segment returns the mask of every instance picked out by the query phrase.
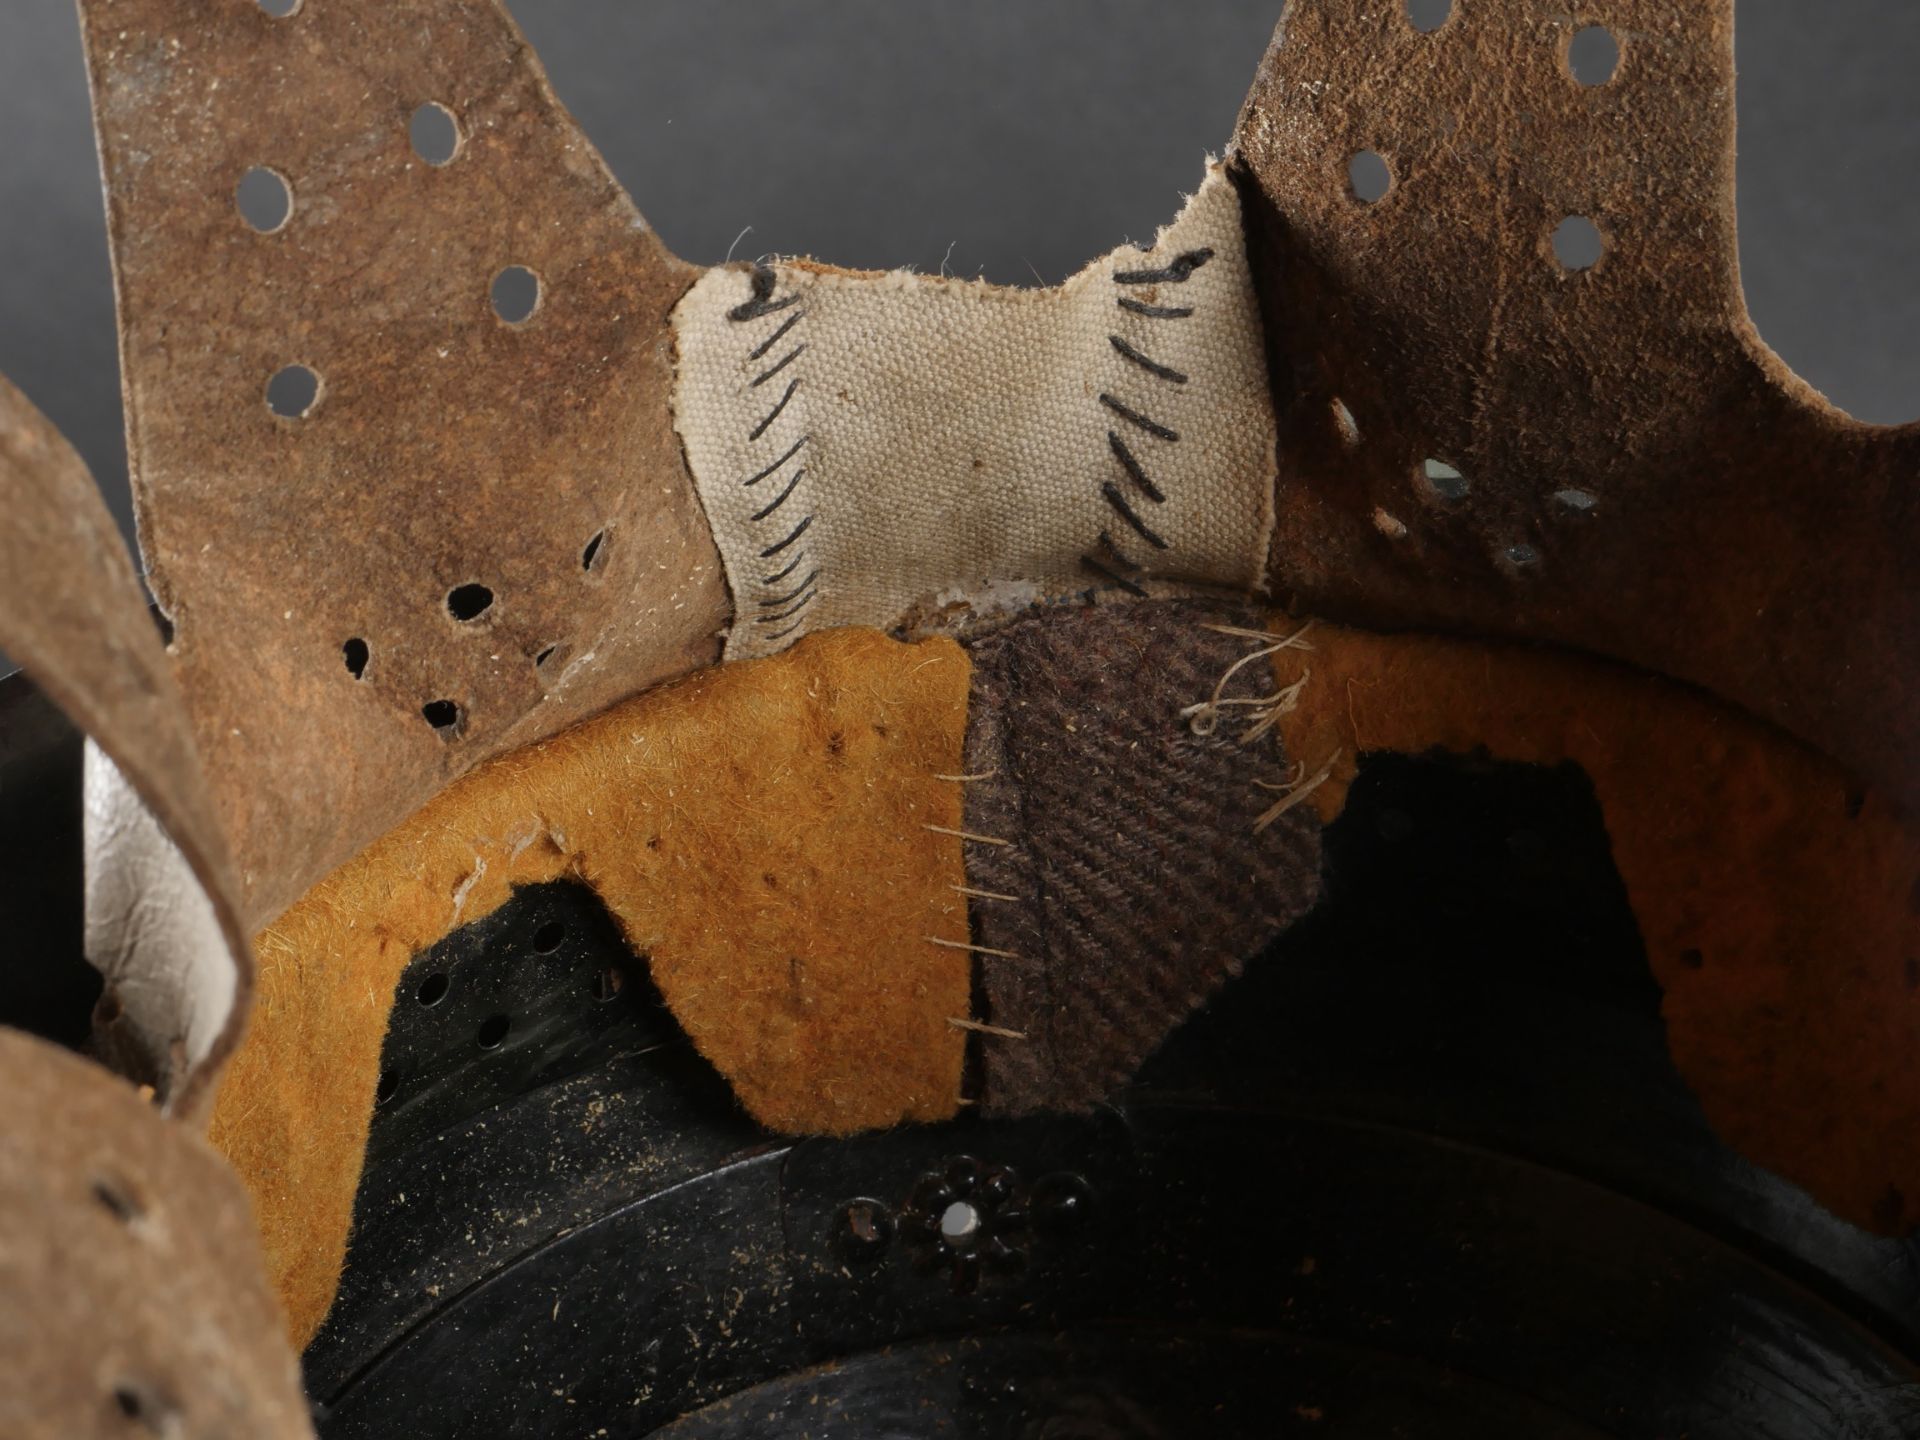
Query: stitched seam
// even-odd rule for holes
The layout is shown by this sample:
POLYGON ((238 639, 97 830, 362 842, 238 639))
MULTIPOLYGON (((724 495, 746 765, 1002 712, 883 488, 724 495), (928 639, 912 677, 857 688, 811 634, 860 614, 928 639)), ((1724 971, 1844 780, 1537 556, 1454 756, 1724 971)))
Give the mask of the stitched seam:
MULTIPOLYGON (((782 567, 761 579, 760 585, 767 593, 754 598, 755 609, 765 612, 752 617, 755 627, 782 626, 760 636, 762 644, 771 644, 797 634, 808 625, 808 612, 820 595, 821 570, 816 565, 799 584, 778 595, 772 591, 808 562, 810 552, 802 545, 782 567)), ((738 323, 750 322, 791 309, 802 298, 798 292, 778 296, 779 274, 766 264, 758 264, 750 271, 748 300, 726 312, 728 320, 738 323)), ((808 466, 800 463, 774 498, 748 514, 749 525, 784 524, 784 517, 776 518, 808 473, 808 466)), ((801 387, 803 374, 793 373, 773 406, 746 434, 749 445, 761 440, 778 422, 801 387)), ((751 347, 744 358, 749 366, 761 361, 808 316, 807 308, 794 309, 774 330, 751 347)), ((778 474, 812 442, 811 432, 800 435, 773 461, 741 482, 742 489, 753 487, 778 474)), ((797 545, 817 516, 811 511, 756 552, 759 559, 773 559, 797 545)), ((808 349, 808 341, 799 340, 779 359, 747 381, 743 393, 751 393, 790 369, 808 349)))
MULTIPOLYGON (((1148 594, 1136 577, 1145 578, 1145 570, 1122 551, 1109 530, 1102 528, 1095 549, 1081 555, 1081 567, 1140 599, 1148 594)), ((1117 286, 1184 284, 1216 254, 1210 246, 1177 255, 1168 265, 1155 269, 1113 272, 1112 281, 1117 286)), ((1116 430, 1107 430, 1109 452, 1129 481, 1153 504, 1164 504, 1168 496, 1116 430)), ((1142 539, 1157 550, 1168 550, 1169 542, 1145 521, 1115 484, 1103 480, 1100 492, 1111 509, 1142 539)), ((1142 432, 1170 444, 1180 443, 1180 432, 1103 391, 1097 399, 1104 408, 1142 432)), ((1157 379, 1183 386, 1190 382, 1190 376, 1145 354, 1116 332, 1108 337, 1112 348, 1126 360, 1157 379)), ((1160 322, 1192 319, 1197 307, 1153 304, 1128 295, 1118 295, 1115 304, 1125 312, 1160 322)))

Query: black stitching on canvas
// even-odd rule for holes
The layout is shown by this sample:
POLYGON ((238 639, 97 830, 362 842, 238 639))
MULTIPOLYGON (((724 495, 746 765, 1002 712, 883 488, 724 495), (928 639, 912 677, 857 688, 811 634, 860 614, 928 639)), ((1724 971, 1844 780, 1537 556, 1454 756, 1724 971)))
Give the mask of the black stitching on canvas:
POLYGON ((758 264, 753 269, 750 276, 751 296, 747 301, 727 312, 727 319, 737 322, 752 320, 784 309, 798 302, 800 296, 796 293, 777 300, 771 299, 778 278, 770 266, 758 264))
MULTIPOLYGON (((776 300, 778 277, 771 267, 763 263, 754 265, 749 276, 751 294, 747 301, 727 312, 729 320, 744 321, 768 315, 791 306, 801 297, 796 293, 776 300)), ((784 594, 758 600, 758 608, 775 612, 756 617, 755 623, 762 626, 798 616, 817 596, 821 571, 817 567, 784 594)), ((760 524, 776 514, 796 494, 808 470, 804 464, 796 468, 776 495, 749 515, 749 523, 760 524)), ((749 443, 760 440, 782 415, 797 393, 803 376, 795 372, 776 401, 746 436, 749 443)), ((763 360, 807 316, 804 307, 784 319, 746 355, 749 364, 763 360)), ((794 440, 781 455, 740 483, 748 489, 781 472, 811 442, 811 433, 794 440)), ((749 381, 745 390, 756 390, 792 367, 809 346, 804 340, 792 345, 783 356, 749 381)), ((810 512, 780 539, 757 552, 762 559, 774 557, 794 546, 817 517, 810 512)), ((809 557, 802 547, 781 568, 760 582, 770 588, 793 576, 809 557)), ((763 644, 778 641, 804 627, 804 619, 764 638, 763 644)))
POLYGON ((779 416, 790 401, 800 382, 800 377, 796 376, 791 380, 782 396, 769 413, 750 432, 748 438, 750 442, 760 438, 779 416))
POLYGON ((819 570, 815 568, 800 585, 781 596, 763 599, 757 602, 763 608, 774 608, 797 599, 811 587, 819 577, 819 570))
POLYGON ((770 586, 781 582, 793 573, 801 564, 805 563, 809 553, 803 550, 787 565, 774 575, 766 577, 760 582, 764 585, 770 586))
POLYGON ((1110 559, 1124 571, 1128 573, 1137 574, 1142 572, 1143 567, 1129 558, 1118 546, 1108 531, 1103 528, 1098 535, 1098 548, 1104 551, 1110 559))
POLYGON ((807 472, 805 465, 796 469, 787 486, 769 503, 750 517, 753 522, 762 521, 776 511, 793 492, 807 472))
POLYGON ((1184 283, 1197 270, 1215 256, 1212 248, 1202 248, 1179 255, 1164 269, 1121 272, 1116 272, 1113 277, 1115 284, 1140 285, 1166 283, 1184 283))
POLYGON ((784 550, 798 539, 810 525, 815 517, 810 513, 782 540, 760 552, 760 558, 770 558, 784 550))
POLYGON ((1176 384, 1186 384, 1190 380, 1188 375, 1154 360, 1142 353, 1119 335, 1110 335, 1110 342, 1115 350, 1128 360, 1157 377, 1176 384))
POLYGON ((783 358, 749 382, 749 388, 756 388, 774 377, 800 356, 807 348, 806 342, 801 342, 783 358))
POLYGON ((769 643, 785 638, 802 629, 806 623, 804 619, 786 628, 763 637, 769 643))
POLYGON ((1125 590, 1137 598, 1147 598, 1147 591, 1134 581, 1108 567, 1092 555, 1082 555, 1081 564, 1086 568, 1125 590))
POLYGON ((811 435, 804 435, 793 444, 787 451, 761 471, 742 482, 744 488, 754 486, 777 471, 805 445, 810 441, 811 435))
POLYGON ((1193 307, 1164 306, 1149 304, 1127 296, 1122 296, 1117 299, 1118 306, 1132 313, 1154 319, 1182 319, 1191 317, 1195 313, 1193 307))
POLYGON ((1145 432, 1163 440, 1177 442, 1181 436, 1170 427, 1160 423, 1133 409, 1109 394, 1103 393, 1097 398, 1105 407, 1145 432))
POLYGON ((1128 474, 1147 496, 1156 503, 1165 503, 1166 496, 1147 474, 1141 464, 1115 432, 1109 430, 1108 437, 1111 451, 1128 474))
POLYGON ((1102 481, 1102 493, 1112 508, 1144 539, 1158 549, 1169 549, 1169 543, 1150 528, 1133 509, 1119 489, 1111 481, 1102 481))
POLYGON ((756 617, 755 624, 763 624, 777 623, 800 613, 817 598, 817 592, 811 592, 789 608, 776 613, 756 617))
POLYGON ((764 357, 806 314, 804 309, 792 315, 775 330, 766 340, 749 352, 748 361, 757 361, 764 357))

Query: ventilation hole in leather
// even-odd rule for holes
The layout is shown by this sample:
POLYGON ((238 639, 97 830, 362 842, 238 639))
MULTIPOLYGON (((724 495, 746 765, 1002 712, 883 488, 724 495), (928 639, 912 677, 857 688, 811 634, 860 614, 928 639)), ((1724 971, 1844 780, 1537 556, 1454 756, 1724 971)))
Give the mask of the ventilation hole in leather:
POLYGON ((1605 247, 1601 233, 1593 221, 1583 216, 1569 216, 1561 221, 1553 233, 1552 240, 1554 253, 1561 266, 1570 271, 1583 271, 1597 264, 1602 257, 1605 247))
POLYGON ((385 1105, 393 1099, 399 1088, 400 1075, 397 1070, 390 1068, 381 1072, 376 1086, 375 1099, 376 1105, 385 1105))
POLYGON ((542 285, 536 273, 523 265, 514 265, 501 270, 493 279, 490 293, 493 310, 500 320, 510 325, 524 324, 535 314, 543 297, 542 285))
POLYGON ((267 404, 273 414, 284 419, 300 419, 310 415, 318 401, 321 387, 320 376, 306 365, 294 364, 281 368, 269 380, 266 391, 267 404))
POLYGON ((1531 544, 1520 542, 1508 546, 1502 551, 1503 559, 1510 565, 1517 568, 1527 568, 1536 564, 1540 558, 1538 550, 1531 544))
POLYGON ((1468 480, 1458 469, 1444 461, 1429 457, 1422 462, 1418 478, 1422 488, 1430 495, 1443 501, 1456 501, 1465 497, 1470 488, 1468 480))
POLYGON ((488 586, 470 582, 457 587, 448 593, 446 600, 447 610, 455 620, 463 622, 473 621, 487 612, 494 602, 494 594, 488 586))
POLYGON ((541 926, 535 931, 532 941, 535 952, 542 954, 550 954, 557 950, 566 937, 566 927, 561 921, 551 921, 541 926))
POLYGON ((1378 531, 1390 539, 1402 539, 1408 534, 1407 526, 1397 518, 1382 508, 1376 507, 1372 513, 1372 521, 1378 531))
POLYGON ((427 102, 415 109, 410 118, 408 129, 410 142, 415 153, 430 166, 445 166, 457 156, 462 138, 457 120, 447 107, 436 102, 427 102))
POLYGON ((511 1027, 511 1020, 507 1015, 499 1014, 488 1018, 479 1028, 476 1037, 476 1044, 483 1050, 497 1049, 505 1040, 511 1027))
POLYGON ((357 680, 363 677, 370 658, 369 646, 364 639, 356 637, 347 640, 342 646, 343 659, 348 672, 357 680))
POLYGON ((293 201, 291 187, 283 175, 267 167, 256 166, 246 172, 236 186, 235 199, 240 215, 247 225, 260 234, 271 234, 284 227, 291 215, 293 201))
POLYGON ((432 1007, 442 1002, 446 997, 450 989, 450 977, 442 971, 428 975, 416 989, 416 1000, 422 1007, 432 1007))
POLYGON ((120 1414, 126 1419, 142 1426, 153 1435, 168 1435, 174 1433, 178 1416, 175 1408, 147 1386, 138 1382, 124 1380, 113 1386, 112 1399, 120 1414))
POLYGON ((581 558, 582 568, 591 573, 596 572, 596 562, 602 560, 605 547, 606 531, 602 530, 594 534, 583 549, 581 558))
POLYGON ((1569 45, 1567 60, 1568 68, 1575 80, 1583 86, 1592 87, 1603 85, 1614 77, 1620 58, 1620 48, 1614 36, 1605 26, 1596 24, 1583 27, 1574 34, 1569 45))
POLYGON ((99 1176, 93 1182, 92 1191, 95 1201, 122 1223, 130 1225, 144 1218, 147 1209, 132 1186, 122 1178, 115 1176, 99 1176))
POLYGON ((442 699, 428 702, 422 708, 421 714, 445 740, 457 737, 462 724, 463 716, 460 706, 451 700, 442 699))
POLYGON ((1343 444, 1349 447, 1357 446, 1360 440, 1360 433, 1356 422, 1349 408, 1337 397, 1330 402, 1330 413, 1337 433, 1343 444))
POLYGON ((304 0, 257 0, 259 8, 270 17, 280 19, 291 17, 302 9, 304 0))
POLYGON ((1554 492, 1553 498, 1556 502, 1570 510, 1584 512, 1592 510, 1597 503, 1597 497, 1583 490, 1570 488, 1554 492))
POLYGON ((592 988, 593 997, 597 1002, 607 1003, 616 999, 621 992, 624 984, 624 975, 618 967, 608 966, 598 970, 593 977, 592 988))
POLYGON ((1453 0, 1405 0, 1405 12, 1410 23, 1417 31, 1430 32, 1438 29, 1449 19, 1453 9, 1453 0))
POLYGON ((1377 151, 1363 150, 1351 155, 1348 166, 1349 189, 1356 200, 1369 204, 1377 202, 1387 194, 1392 185, 1392 172, 1387 162, 1377 151))

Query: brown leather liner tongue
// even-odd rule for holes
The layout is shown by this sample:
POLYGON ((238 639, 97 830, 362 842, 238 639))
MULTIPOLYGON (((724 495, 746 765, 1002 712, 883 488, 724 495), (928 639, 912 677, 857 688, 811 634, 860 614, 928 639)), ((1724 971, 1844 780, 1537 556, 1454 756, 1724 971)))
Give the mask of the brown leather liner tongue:
POLYGON ((243 910, 255 928, 477 761, 554 732, 651 683, 716 660, 728 596, 669 421, 669 311, 698 273, 667 254, 553 94, 531 50, 495 0, 325 0, 277 18, 260 5, 179 0, 83 0, 81 12, 107 191, 136 507, 153 588, 178 630, 173 648, 222 821, 240 858, 243 910), (291 207, 244 215, 236 197, 244 182, 291 207))
POLYGON ((15 1031, 0 1030, 0 1083, 12 1112, 0 1142, 0 1434, 11 1440, 119 1440, 130 1435, 262 1437, 271 1440, 312 1436, 296 1363, 277 1322, 275 1301, 265 1286, 250 1207, 235 1175, 199 1138, 155 1112, 129 1087, 83 1059, 15 1031))
POLYGON ((1735 251, 1733 0, 1615 0, 1590 12, 1528 0, 1461 0, 1431 33, 1416 30, 1401 3, 1290 5, 1240 119, 1237 140, 1280 415, 1280 491, 1270 580, 1300 608, 1375 627, 1440 627, 1572 644, 1701 685, 1810 741, 1912 807, 1920 793, 1914 714, 1920 686, 1920 593, 1911 569, 1920 545, 1920 425, 1883 429, 1851 421, 1798 380, 1758 338, 1743 306, 1735 251), (1581 84, 1567 61, 1575 31, 1602 19, 1620 48, 1616 71, 1602 84, 1581 84), (1605 244, 1597 264, 1571 269, 1556 254, 1556 233, 1570 217, 1591 224, 1605 244), (1364 151, 1384 159, 1391 185, 1370 204, 1349 183, 1349 161, 1364 151))
POLYGON ((208 803, 184 705, 124 546, 82 460, 16 388, 0 378, 0 643, 84 733, 130 790, 128 818, 142 827, 143 858, 155 866, 121 875, 128 911, 111 944, 93 949, 92 957, 106 972, 102 1038, 130 1071, 153 1081, 173 1108, 197 1114, 238 1037, 251 992, 251 953, 240 925, 225 843, 208 803), (198 953, 179 953, 160 942, 153 920, 162 909, 203 903, 211 908, 216 932, 198 953), (158 828, 135 812, 142 803, 158 828))

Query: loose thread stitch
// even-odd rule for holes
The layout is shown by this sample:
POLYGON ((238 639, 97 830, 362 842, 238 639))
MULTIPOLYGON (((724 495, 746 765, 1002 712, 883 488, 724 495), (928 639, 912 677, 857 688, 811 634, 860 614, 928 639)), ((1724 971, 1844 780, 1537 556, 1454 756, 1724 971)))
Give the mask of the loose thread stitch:
POLYGON ((947 1017, 948 1026, 958 1029, 1009 1040, 1024 1041, 1029 1037, 1024 1032, 959 1017, 947 1017))
POLYGON ((924 936, 923 939, 930 943, 946 948, 962 950, 977 954, 1018 961, 1026 958, 1010 951, 932 936, 924 936))
POLYGON ((1011 842, 1005 839, 987 836, 957 829, 930 824, 923 824, 924 829, 937 833, 957 837, 963 840, 1000 846, 1010 846, 1011 842))
POLYGON ((960 894, 976 898, 1013 903, 1019 903, 1019 897, 1013 895, 996 892, 950 883, 949 888, 960 894))
MULTIPOLYGON (((1281 799, 1255 819, 1252 828, 1257 835, 1308 798, 1329 779, 1343 752, 1337 749, 1311 778, 1304 780, 1296 779, 1279 785, 1257 780, 1253 783, 1264 789, 1282 792, 1281 799)), ((1296 776, 1304 771, 1304 761, 1296 767, 1296 776)))
POLYGON ((1275 640, 1270 632, 1213 624, 1202 627, 1208 630, 1241 638, 1257 638, 1268 642, 1236 660, 1219 678, 1207 700, 1186 706, 1178 712, 1194 734, 1205 738, 1215 732, 1226 708, 1244 708, 1254 710, 1253 724, 1239 739, 1245 744, 1268 732, 1279 718, 1294 708, 1311 671, 1292 684, 1267 695, 1248 698, 1223 698, 1225 688, 1243 667, 1287 649, 1313 650, 1304 639, 1314 623, 1310 620, 1290 634, 1275 640))

